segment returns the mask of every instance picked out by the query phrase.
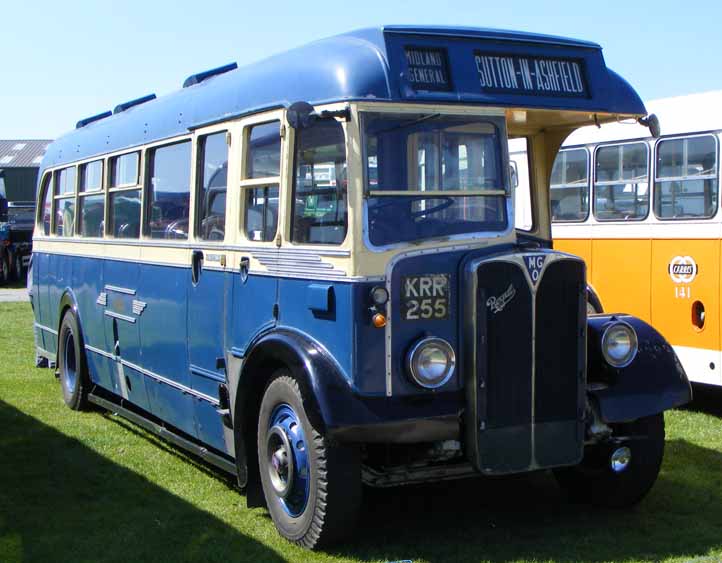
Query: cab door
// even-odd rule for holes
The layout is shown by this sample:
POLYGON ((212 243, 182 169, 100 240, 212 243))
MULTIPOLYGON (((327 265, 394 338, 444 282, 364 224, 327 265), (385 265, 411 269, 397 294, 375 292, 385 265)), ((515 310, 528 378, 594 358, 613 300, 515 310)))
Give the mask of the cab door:
POLYGON ((188 285, 188 345, 190 380, 194 395, 194 411, 198 437, 202 441, 221 451, 230 453, 229 429, 225 429, 221 415, 223 388, 226 384, 226 377, 224 353, 226 339, 225 322, 231 306, 230 257, 224 246, 226 237, 226 202, 228 175, 229 137, 227 130, 218 130, 198 137, 196 145, 197 154, 195 216, 195 236, 192 245, 190 279, 188 285))

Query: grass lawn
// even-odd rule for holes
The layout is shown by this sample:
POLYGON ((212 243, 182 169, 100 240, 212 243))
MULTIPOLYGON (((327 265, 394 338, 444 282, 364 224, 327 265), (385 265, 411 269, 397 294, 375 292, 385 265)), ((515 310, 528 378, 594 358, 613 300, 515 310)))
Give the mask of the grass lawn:
POLYGON ((34 368, 30 309, 27 303, 0 304, 0 562, 113 561, 123 562, 238 561, 454 561, 527 562, 682 561, 705 557, 704 561, 722 561, 722 393, 708 393, 692 409, 667 413, 667 454, 660 478, 652 492, 635 510, 609 513, 565 503, 552 477, 546 473, 510 479, 476 479, 433 485, 369 491, 365 498, 362 520, 351 542, 327 552, 310 553, 280 539, 264 509, 247 509, 245 498, 226 477, 120 418, 99 412, 75 413, 64 407, 59 386, 50 370, 34 368))

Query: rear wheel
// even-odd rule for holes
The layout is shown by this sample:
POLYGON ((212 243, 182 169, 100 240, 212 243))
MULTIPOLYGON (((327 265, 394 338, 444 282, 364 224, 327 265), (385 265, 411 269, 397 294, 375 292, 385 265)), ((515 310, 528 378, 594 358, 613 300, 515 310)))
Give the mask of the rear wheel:
POLYGON ((75 314, 69 310, 63 318, 58 336, 58 351, 57 360, 59 377, 64 401, 68 407, 74 410, 84 410, 88 407, 87 395, 89 383, 86 360, 78 323, 75 314))
POLYGON ((297 381, 285 370, 278 370, 268 385, 261 404, 258 423, 258 459, 262 486, 268 509, 278 531, 285 538, 307 548, 313 548, 331 543, 352 531, 360 508, 361 493, 360 463, 357 449, 331 445, 309 418, 304 408, 306 398, 297 381))
POLYGON ((592 446, 585 451, 584 459, 579 466, 554 470, 554 474, 559 484, 575 502, 587 502, 594 505, 615 508, 629 507, 641 501, 651 488, 657 479, 663 458, 665 433, 663 413, 659 413, 616 428, 614 433, 631 439, 612 444, 592 446))
POLYGON ((10 279, 10 269, 7 256, 3 255, 4 256, 0 256, 0 285, 4 285, 8 283, 10 279))
POLYGON ((14 258, 13 276, 14 276, 16 280, 21 281, 25 281, 24 276, 23 278, 24 270, 22 263, 22 256, 16 254, 14 258))

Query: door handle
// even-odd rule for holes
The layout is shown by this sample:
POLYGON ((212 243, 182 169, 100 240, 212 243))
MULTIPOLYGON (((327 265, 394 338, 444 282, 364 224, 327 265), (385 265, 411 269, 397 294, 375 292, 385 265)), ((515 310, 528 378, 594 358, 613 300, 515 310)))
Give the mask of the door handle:
POLYGON ((199 250, 193 250, 192 255, 191 273, 193 285, 197 285, 201 276, 202 266, 204 256, 203 251, 199 250))
POLYGON ((248 277, 249 270, 250 264, 250 257, 242 257, 240 263, 240 274, 241 280, 244 284, 248 277))

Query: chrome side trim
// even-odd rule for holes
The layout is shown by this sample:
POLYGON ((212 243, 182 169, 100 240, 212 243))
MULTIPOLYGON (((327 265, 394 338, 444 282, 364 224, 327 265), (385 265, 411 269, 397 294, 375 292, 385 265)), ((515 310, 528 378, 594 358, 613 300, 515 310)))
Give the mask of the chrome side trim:
MULTIPOLYGON (((137 239, 136 240, 104 238, 66 238, 46 236, 34 236, 33 241, 43 241, 67 244, 99 244, 111 246, 139 246, 159 248, 180 248, 185 249, 189 248, 215 251, 231 250, 250 253, 262 250, 276 251, 276 249, 267 247, 226 244, 210 244, 206 242, 180 242, 137 239)), ((279 249, 290 253, 310 253, 321 256, 338 257, 350 257, 351 253, 349 250, 322 247, 309 249, 291 247, 279 249)))
POLYGON ((276 250, 270 249, 266 250, 262 249, 257 249, 250 254, 271 272, 281 274, 289 273, 304 274, 321 274, 332 278, 345 277, 347 276, 346 272, 335 268, 333 264, 323 261, 320 254, 311 251, 303 250, 280 249, 276 250))
POLYGON ((125 315, 111 311, 105 310, 107 311, 104 311, 105 316, 106 316, 121 320, 134 324, 136 322, 136 318, 125 315))
POLYGON ((219 400, 186 386, 137 365, 111 353, 107 352, 103 350, 86 344, 85 349, 89 351, 120 363, 123 367, 127 367, 144 375, 174 388, 186 394, 188 394, 205 401, 215 406, 219 406, 219 400))
POLYGON ((132 311, 135 315, 140 316, 143 312, 147 306, 147 303, 136 299, 135 298, 132 302, 132 311))
POLYGON ((116 358, 114 355, 99 348, 86 344, 85 343, 85 348, 86 350, 105 357, 112 360, 115 360, 116 358))
POLYGON ((212 397, 160 375, 121 358, 120 362, 124 366, 134 370, 160 382, 175 388, 182 392, 196 397, 217 406, 219 405, 219 401, 212 397))
POLYGON ((96 304, 104 307, 105 306, 107 305, 107 293, 103 291, 104 292, 101 292, 96 300, 96 304))
POLYGON ((135 295, 137 290, 107 284, 103 287, 106 291, 124 294, 129 295, 135 295))
POLYGON ((56 336, 57 336, 58 332, 55 330, 49 327, 36 322, 34 324, 35 327, 40 329, 46 332, 48 332, 56 336))

